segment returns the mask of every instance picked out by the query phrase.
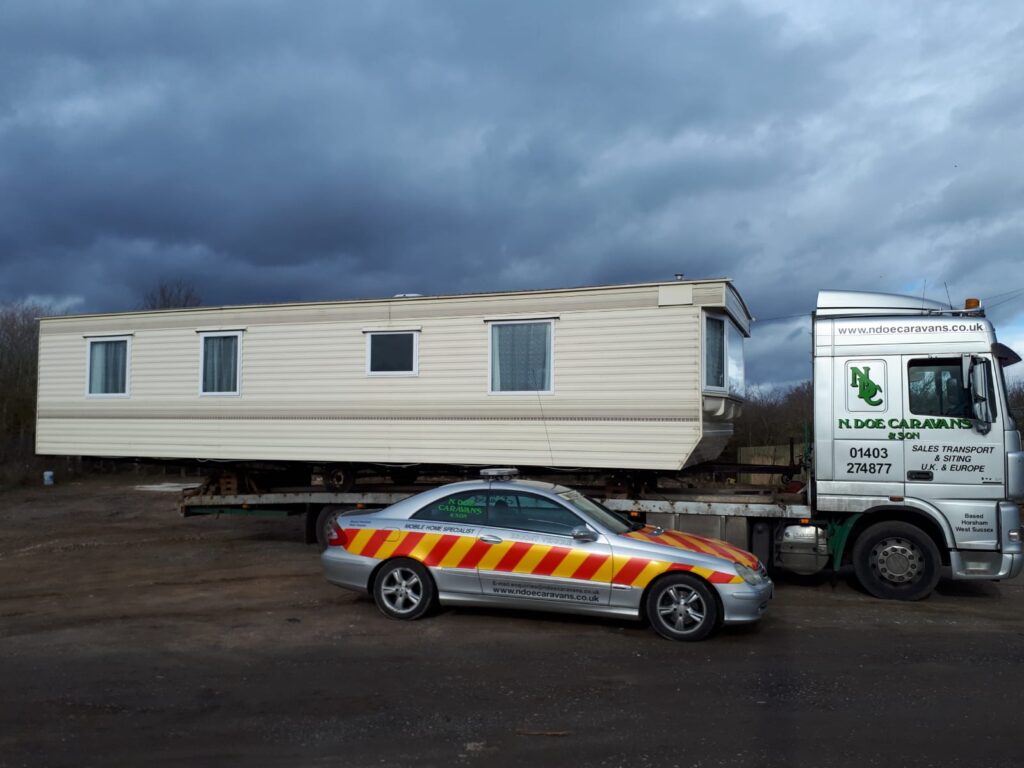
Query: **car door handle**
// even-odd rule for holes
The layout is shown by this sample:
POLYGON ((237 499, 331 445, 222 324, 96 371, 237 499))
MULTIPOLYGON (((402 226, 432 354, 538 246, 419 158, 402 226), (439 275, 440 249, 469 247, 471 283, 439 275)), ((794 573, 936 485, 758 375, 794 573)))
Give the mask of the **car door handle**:
POLYGON ((933 471, 907 471, 907 479, 917 481, 929 481, 933 480, 933 471))
POLYGON ((493 544, 497 544, 503 541, 500 537, 488 534, 480 535, 480 540, 486 543, 493 544))

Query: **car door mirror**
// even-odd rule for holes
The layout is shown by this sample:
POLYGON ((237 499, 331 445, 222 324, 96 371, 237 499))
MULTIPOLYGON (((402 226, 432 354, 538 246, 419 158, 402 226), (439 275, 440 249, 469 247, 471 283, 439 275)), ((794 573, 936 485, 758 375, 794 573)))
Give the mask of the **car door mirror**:
POLYGON ((597 540, 597 533, 586 526, 582 525, 573 528, 571 532, 572 538, 576 541, 584 543, 589 542, 593 542, 597 540))

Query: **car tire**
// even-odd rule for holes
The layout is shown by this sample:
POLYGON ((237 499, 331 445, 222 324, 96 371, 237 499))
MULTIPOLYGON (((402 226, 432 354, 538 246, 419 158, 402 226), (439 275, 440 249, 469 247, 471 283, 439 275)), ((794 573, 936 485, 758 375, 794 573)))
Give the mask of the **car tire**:
POLYGON ((690 574, 670 574, 656 581, 647 592, 645 603, 645 613, 653 629, 665 638, 683 641, 697 641, 705 639, 716 629, 719 618, 719 607, 711 588, 702 580, 690 574))
POLYGON ((932 592, 940 577, 941 558, 938 547, 929 535, 916 526, 907 523, 891 521, 878 523, 866 529, 857 539, 852 554, 855 573, 860 584, 868 593, 880 599, 914 601, 925 598, 932 592))
POLYGON ((373 586, 373 596, 376 604, 380 611, 390 618, 404 620, 414 620, 423 617, 431 608, 435 599, 436 591, 433 580, 426 568, 418 562, 407 559, 396 559, 385 564, 376 575, 373 586))

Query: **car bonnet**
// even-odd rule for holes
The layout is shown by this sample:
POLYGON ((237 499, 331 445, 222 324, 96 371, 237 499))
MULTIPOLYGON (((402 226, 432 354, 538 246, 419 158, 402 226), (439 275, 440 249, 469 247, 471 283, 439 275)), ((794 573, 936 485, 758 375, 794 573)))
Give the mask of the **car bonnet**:
POLYGON ((621 536, 674 549, 697 553, 739 563, 753 569, 758 568, 758 560, 753 554, 721 540, 704 537, 693 534, 661 529, 654 526, 647 525, 641 529, 620 534, 621 536))

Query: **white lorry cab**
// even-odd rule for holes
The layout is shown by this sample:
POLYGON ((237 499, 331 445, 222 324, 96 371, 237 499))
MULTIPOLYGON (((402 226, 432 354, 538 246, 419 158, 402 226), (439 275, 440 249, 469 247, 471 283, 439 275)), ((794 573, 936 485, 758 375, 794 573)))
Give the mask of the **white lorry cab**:
POLYGON ((848 555, 865 589, 880 597, 915 599, 930 593, 943 565, 954 579, 998 579, 1016 576, 1022 569, 1020 511, 1013 499, 1024 496, 1024 462, 1020 434, 1009 411, 1003 369, 1021 359, 1000 342, 976 301, 959 311, 922 298, 850 291, 821 291, 813 322, 814 414, 815 461, 810 503, 818 523, 788 530, 790 540, 811 543, 822 553, 821 542, 830 540, 833 555, 853 543, 848 555))

